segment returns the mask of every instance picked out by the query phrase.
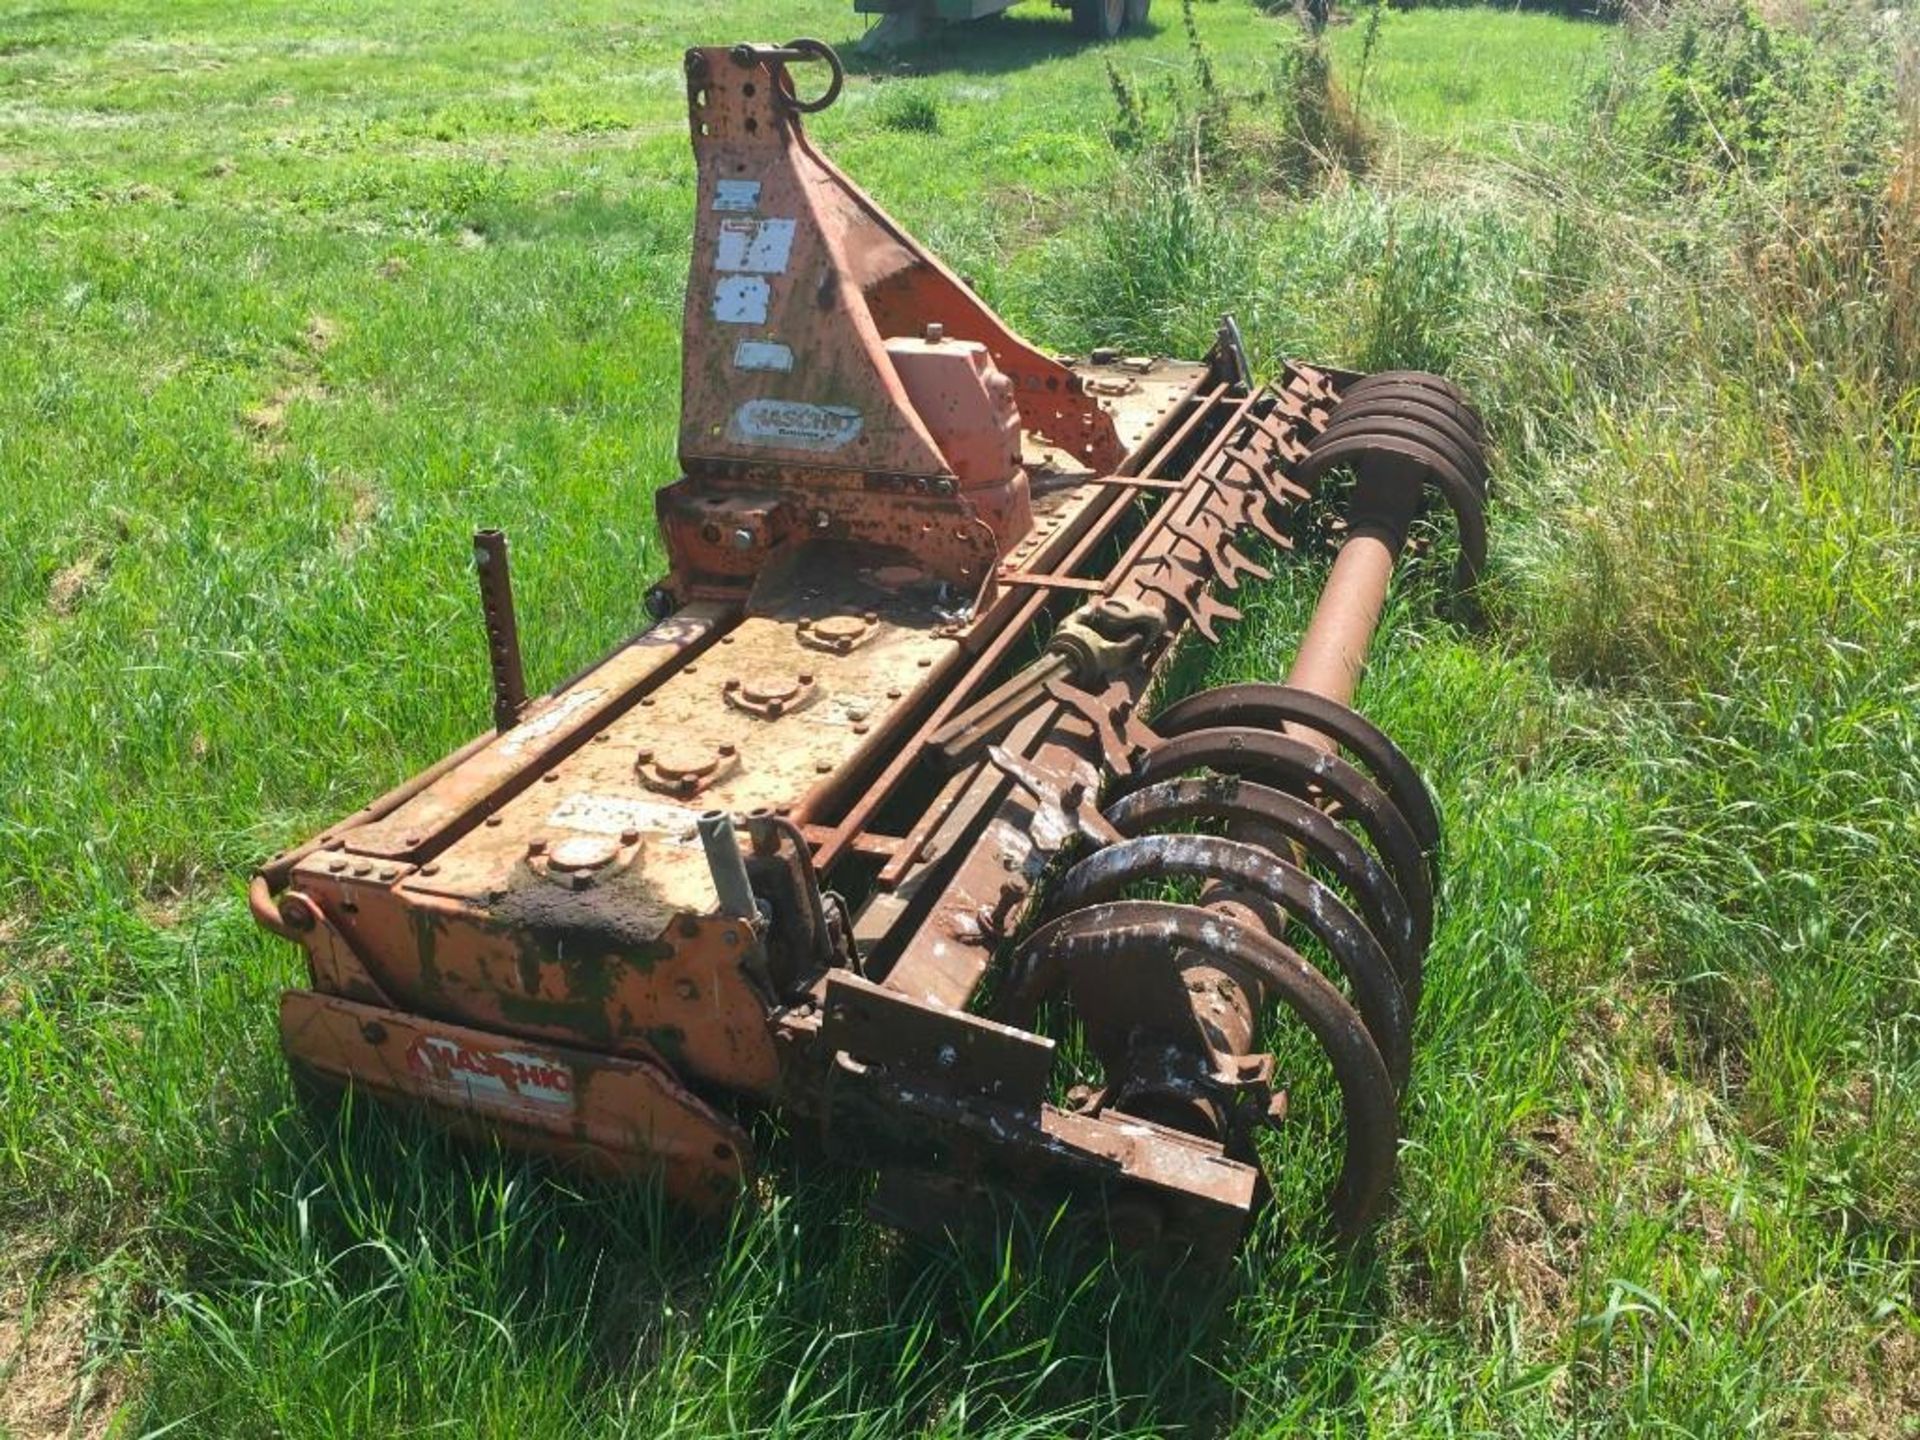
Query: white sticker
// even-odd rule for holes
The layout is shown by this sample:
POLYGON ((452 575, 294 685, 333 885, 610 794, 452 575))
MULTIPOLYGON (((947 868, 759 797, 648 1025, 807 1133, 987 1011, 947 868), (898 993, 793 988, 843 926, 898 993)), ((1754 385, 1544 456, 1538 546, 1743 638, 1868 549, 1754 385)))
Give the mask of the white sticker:
POLYGON ((817 451, 838 449, 857 437, 862 427, 862 415, 852 408, 773 399, 758 399, 745 402, 735 413, 729 428, 729 438, 738 443, 817 451))
POLYGON ((793 219, 763 219, 729 218, 720 222, 716 251, 715 264, 718 271, 768 274, 781 274, 787 270, 796 224, 793 219))
POLYGON ((513 756, 535 742, 546 738, 562 727, 577 714, 594 706, 605 693, 602 687, 592 687, 570 692, 508 731, 497 743, 498 754, 513 756))
POLYGON ((408 1068, 425 1088, 472 1107, 499 1110, 531 1109, 570 1112, 574 1109, 574 1077, 571 1068, 540 1055, 508 1050, 493 1050, 467 1045, 443 1036, 421 1033, 414 1038, 405 1054, 408 1068))
POLYGON ((547 825, 585 833, 617 836, 628 830, 641 831, 664 843, 675 845, 691 845, 696 837, 693 814, 682 807, 625 796, 577 792, 562 799, 547 818, 547 825))
POLYGON ((757 208, 761 189, 760 181, 754 180, 720 179, 716 184, 714 197, 711 208, 716 211, 750 211, 757 208))
POLYGON ((770 287, 767 281, 756 276, 730 276, 721 278, 716 284, 713 311, 715 320, 723 323, 746 324, 766 324, 770 305, 770 287))
POLYGON ((793 367, 793 354, 789 347, 781 343, 743 340, 737 344, 734 356, 734 366, 740 370, 790 372, 793 367))

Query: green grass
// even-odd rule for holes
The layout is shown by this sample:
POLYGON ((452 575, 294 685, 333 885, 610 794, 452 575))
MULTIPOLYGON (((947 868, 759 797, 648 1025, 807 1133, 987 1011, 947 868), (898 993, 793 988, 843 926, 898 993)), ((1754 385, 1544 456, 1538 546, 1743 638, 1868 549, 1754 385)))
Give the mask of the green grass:
POLYGON ((1569 97, 1601 77, 1615 49, 1617 30, 1606 24, 1573 22, 1539 13, 1510 13, 1494 25, 1479 7, 1439 10, 1384 10, 1370 56, 1366 52, 1369 11, 1362 5, 1354 9, 1352 23, 1330 28, 1331 46, 1346 84, 1369 114, 1423 138, 1483 150, 1500 150, 1566 123, 1569 97))
MULTIPOLYGON (((1178 8, 1161 0, 1152 34, 1089 50, 1043 5, 854 79, 812 131, 836 159, 1042 344, 1067 351, 1104 341, 1193 352, 1232 307, 1258 355, 1449 368, 1480 396, 1499 442, 1490 628, 1472 634, 1434 612, 1431 566, 1397 594, 1360 700, 1429 774, 1448 820, 1446 912, 1429 965, 1397 1205, 1374 1238, 1342 1253, 1298 1232, 1325 1162, 1306 1144, 1225 1294, 1165 1295, 1150 1277, 925 1253, 862 1221, 859 1186, 768 1124, 764 1191, 725 1226, 701 1226, 640 1192, 577 1187, 510 1158, 451 1147, 376 1113, 313 1116, 294 1106, 273 1040, 273 1003, 296 958, 250 925, 239 888, 250 865, 431 761, 488 722, 465 539, 479 523, 510 529, 532 679, 551 684, 634 628, 660 555, 650 494, 674 476, 679 314, 691 210, 677 55, 685 44, 806 33, 850 43, 861 24, 843 3, 294 3, 154 2, 0 8, 0 1258, 0 1374, 0 1428, 185 1435, 1133 1434, 1911 1434, 1920 1403, 1915 1237, 1920 1231, 1920 499, 1920 404, 1881 271, 1821 231, 1769 261, 1719 209, 1632 192, 1578 104, 1618 63, 1620 31, 1488 10, 1391 13, 1359 78, 1364 21, 1333 31, 1336 76, 1383 139, 1373 177, 1199 185, 1109 141, 1111 59, 1162 126, 1180 124, 1196 85, 1178 8), (1783 291, 1754 277, 1791 259, 1804 271, 1783 291)), ((1281 673, 1321 572, 1303 563, 1260 592, 1220 653, 1183 664, 1183 683, 1281 673)), ((1270 87, 1288 29, 1237 0, 1194 7, 1223 91, 1270 87)), ((1251 156, 1270 112, 1235 108, 1251 156)))

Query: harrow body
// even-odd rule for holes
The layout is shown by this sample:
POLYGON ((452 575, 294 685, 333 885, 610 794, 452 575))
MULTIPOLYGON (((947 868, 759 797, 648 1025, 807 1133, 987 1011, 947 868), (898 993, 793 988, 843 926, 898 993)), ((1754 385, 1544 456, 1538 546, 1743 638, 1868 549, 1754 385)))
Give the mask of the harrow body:
POLYGON ((311 983, 283 996, 280 1034, 295 1068, 608 1173, 651 1175, 691 1206, 720 1206, 741 1189, 753 1161, 741 1107, 774 1103, 818 1125, 832 1151, 882 1172, 875 1210, 915 1229, 969 1229, 1014 1204, 1099 1216, 1125 1242, 1164 1255, 1230 1256, 1264 1189, 1254 1140, 1285 1108, 1261 1026, 1275 1006, 1302 1022, 1329 1057, 1348 1137, 1331 1209, 1344 1228, 1364 1226, 1388 1189, 1434 899, 1438 816, 1411 763, 1348 703, 1408 529, 1431 488, 1459 515, 1463 584, 1484 562, 1484 443, 1477 416, 1446 381, 1295 366, 1256 386, 1230 320, 1204 360, 1052 359, 1021 340, 809 145, 800 117, 839 91, 839 64, 823 45, 691 50, 686 63, 699 203, 686 317, 680 479, 657 497, 672 568, 649 598, 656 622, 550 695, 525 698, 503 538, 486 531, 475 541, 494 672, 496 730, 260 871, 251 891, 259 922, 306 948, 311 983), (1219 594, 1269 574, 1240 544, 1294 545, 1322 474, 1338 465, 1356 475, 1340 551, 1287 683, 1227 686, 1143 715, 1155 675, 1176 644, 1238 618, 1219 594), (1055 1093, 1055 1042, 1035 1026, 1047 1001, 1065 1002, 1103 1070, 1102 1083, 1071 1100, 1055 1093), (832 78, 821 101, 799 99, 793 74, 820 61, 832 78), (1172 876, 1203 886, 1191 905, 1139 894, 1172 876))

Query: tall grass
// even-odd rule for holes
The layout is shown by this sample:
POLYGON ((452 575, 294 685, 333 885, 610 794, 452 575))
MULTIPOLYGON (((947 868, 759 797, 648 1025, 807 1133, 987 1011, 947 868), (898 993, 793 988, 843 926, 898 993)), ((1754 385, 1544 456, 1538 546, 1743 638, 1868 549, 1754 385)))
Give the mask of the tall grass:
MULTIPOLYGON (((1874 1423, 1857 1390, 1792 1353, 1796 1342, 1870 1369, 1887 1333, 1911 1336, 1920 1233, 1920 603, 1920 350, 1915 349, 1916 100, 1913 44, 1896 17, 1681 5, 1638 34, 1565 143, 1523 157, 1499 180, 1367 202, 1336 190, 1265 219, 1204 191, 1225 251, 1259 257, 1253 329, 1286 329, 1304 284, 1361 302, 1345 329, 1302 326, 1294 343, 1366 369, 1398 364, 1453 370, 1477 390, 1501 442, 1495 632, 1547 668, 1616 781, 1631 837, 1629 879, 1606 893, 1620 948, 1582 957, 1565 977, 1585 995, 1559 1034, 1571 1055, 1548 1092, 1613 1091, 1623 1109, 1575 1101, 1539 1167, 1555 1194, 1584 1190, 1585 1216, 1556 1281, 1554 1223, 1493 1261, 1582 1309, 1594 1326, 1570 1333, 1568 1380, 1609 1413, 1724 1431, 1874 1423), (1609 1198, 1605 1189, 1651 1166, 1679 1197, 1609 1198), (1738 1307, 1726 1286, 1773 1297, 1783 1282, 1802 1288, 1803 1304, 1738 1307), (1624 1147, 1633 1162, 1570 1158, 1570 1147, 1624 1147)), ((1411 1244, 1439 1265, 1461 1251, 1437 1209, 1411 1244)), ((1097 253, 1137 220, 1108 220, 1087 243, 1097 253)), ((1124 319, 1129 293, 1116 288, 1104 314, 1124 319)), ((1438 1286, 1469 1301, 1473 1284, 1438 1286)))

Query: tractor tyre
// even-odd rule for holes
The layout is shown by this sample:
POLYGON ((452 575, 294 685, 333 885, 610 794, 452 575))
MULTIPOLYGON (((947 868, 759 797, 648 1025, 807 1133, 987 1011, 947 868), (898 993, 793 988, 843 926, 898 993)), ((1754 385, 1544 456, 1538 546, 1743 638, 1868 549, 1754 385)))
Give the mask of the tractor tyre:
POLYGON ((1073 0, 1071 10, 1074 33, 1085 37, 1111 40, 1119 35, 1125 24, 1130 0, 1073 0))
POLYGON ((1126 0, 1124 24, 1129 31, 1136 30, 1145 24, 1149 13, 1151 0, 1126 0))

